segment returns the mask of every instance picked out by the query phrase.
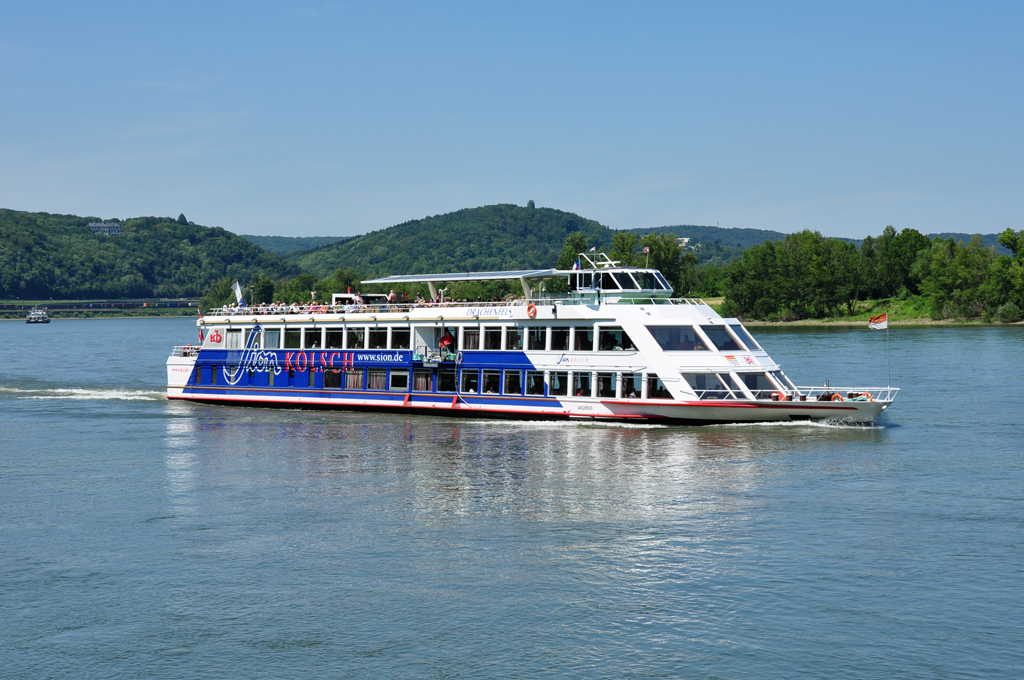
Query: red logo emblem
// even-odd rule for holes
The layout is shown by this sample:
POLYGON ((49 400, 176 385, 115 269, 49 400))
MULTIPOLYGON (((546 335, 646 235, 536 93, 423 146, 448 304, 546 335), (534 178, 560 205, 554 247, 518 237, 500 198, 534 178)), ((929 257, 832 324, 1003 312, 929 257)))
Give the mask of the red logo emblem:
POLYGON ((219 344, 222 340, 222 336, 219 331, 215 330, 210 336, 211 343, 219 344))

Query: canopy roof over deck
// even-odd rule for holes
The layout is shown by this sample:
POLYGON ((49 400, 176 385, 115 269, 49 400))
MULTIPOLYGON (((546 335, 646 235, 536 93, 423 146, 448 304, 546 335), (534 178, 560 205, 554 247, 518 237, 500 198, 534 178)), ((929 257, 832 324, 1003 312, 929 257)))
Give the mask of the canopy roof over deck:
POLYGON ((535 269, 533 270, 519 270, 488 272, 462 272, 439 274, 398 275, 365 280, 361 282, 366 283, 395 284, 426 283, 432 296, 437 295, 435 283, 503 280, 520 280, 524 293, 527 298, 531 297, 530 289, 527 281, 533 279, 566 276, 573 272, 555 269, 535 269))

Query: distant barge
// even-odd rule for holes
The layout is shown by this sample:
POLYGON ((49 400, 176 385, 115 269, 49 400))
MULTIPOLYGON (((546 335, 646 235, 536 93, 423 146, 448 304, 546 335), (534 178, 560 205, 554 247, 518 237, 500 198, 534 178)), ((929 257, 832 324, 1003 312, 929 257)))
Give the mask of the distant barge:
POLYGON ((32 307, 26 318, 26 323, 30 324, 45 323, 50 323, 50 319, 48 316, 45 308, 32 307))

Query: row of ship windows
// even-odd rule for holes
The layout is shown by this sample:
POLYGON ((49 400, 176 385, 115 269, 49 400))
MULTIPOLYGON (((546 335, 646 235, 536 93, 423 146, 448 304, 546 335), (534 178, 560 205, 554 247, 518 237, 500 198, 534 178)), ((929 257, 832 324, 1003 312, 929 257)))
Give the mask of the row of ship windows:
POLYGON ((411 369, 359 368, 298 370, 288 369, 275 374, 273 370, 266 371, 230 366, 200 366, 196 384, 200 386, 217 386, 298 387, 320 389, 361 390, 404 392, 424 392, 521 396, 577 396, 601 398, 672 398, 658 375, 637 373, 536 371, 476 369, 411 369))
MULTIPOLYGON (((203 366, 198 369, 197 385, 218 385, 270 387, 305 387, 319 389, 361 390, 409 392, 420 392, 509 395, 514 396, 573 396, 603 398, 672 398, 662 381, 656 374, 571 371, 536 371, 481 369, 411 369, 359 368, 298 370, 289 368, 280 373, 230 366, 203 366)), ((795 393, 796 389, 781 372, 731 374, 723 372, 682 374, 683 378, 700 399, 745 399, 744 388, 756 399, 768 399, 773 392, 795 393)))
MULTIPOLYGON (((423 345, 434 350, 445 335, 450 333, 452 351, 467 350, 605 351, 636 350, 635 345, 627 333, 620 327, 594 327, 550 326, 514 327, 510 326, 477 327, 416 327, 416 347, 423 345)), ((265 349, 378 349, 407 350, 412 348, 413 334, 410 328, 330 327, 264 330, 261 337, 253 338, 253 346, 265 349)), ((724 325, 646 326, 648 330, 664 351, 694 351, 716 349, 720 351, 755 351, 761 349, 741 324, 724 325)), ((244 329, 228 329, 222 336, 226 349, 239 349, 250 346, 251 327, 244 329)))

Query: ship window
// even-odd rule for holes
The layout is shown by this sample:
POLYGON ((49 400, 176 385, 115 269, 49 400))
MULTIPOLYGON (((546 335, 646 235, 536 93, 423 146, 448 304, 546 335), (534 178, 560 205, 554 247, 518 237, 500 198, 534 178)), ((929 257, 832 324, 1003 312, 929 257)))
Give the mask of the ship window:
POLYGON ((767 377, 764 373, 741 373, 739 375, 748 389, 753 393, 755 399, 770 399, 772 391, 777 391, 776 387, 767 377))
POLYGON ((659 399, 671 399, 672 397, 662 381, 657 375, 648 375, 648 398, 659 399))
POLYGON ((342 373, 341 369, 327 369, 324 374, 324 388, 330 388, 339 389, 341 386, 341 377, 342 373))
POLYGON ((393 391, 407 391, 409 384, 409 371, 407 370, 392 369, 390 373, 390 389, 393 391))
POLYGON ((305 343, 304 347, 307 349, 321 349, 321 329, 305 329, 305 343))
POLYGON ((453 369, 443 369, 438 371, 438 383, 437 392, 456 392, 456 371, 453 369))
POLYGON ((503 394, 518 395, 522 394, 522 373, 519 371, 504 371, 504 387, 503 394))
POLYGON ((241 329, 231 329, 226 331, 226 349, 232 350, 233 349, 242 349, 242 340, 241 329))
POLYGON ((544 377, 543 372, 535 371, 528 371, 526 377, 526 394, 544 396, 544 377))
POLYGON ((506 333, 506 350, 523 350, 523 329, 514 327, 508 327, 506 333))
POLYGON ((587 272, 585 273, 579 273, 578 276, 579 284, 578 288, 589 288, 593 287, 593 276, 591 272, 587 272))
POLYGON ((479 389, 479 372, 475 370, 467 370, 463 369, 461 372, 461 393, 477 393, 479 389))
POLYGON ((637 280, 640 284, 642 289, 649 290, 656 290, 658 287, 654 274, 651 272, 635 272, 634 275, 637 280))
POLYGON ((343 329, 335 328, 328 328, 326 331, 326 340, 325 347, 328 349, 339 349, 343 348, 344 333, 343 329))
POLYGON ((499 392, 500 382, 500 371, 483 370, 482 392, 486 394, 496 394, 499 392))
POLYGON ((477 328, 465 328, 463 332, 463 347, 467 350, 480 350, 480 330, 477 328))
POLYGON ((369 349, 387 349, 387 329, 375 329, 369 331, 369 349))
POLYGON ((553 396, 565 396, 568 392, 568 372, 552 372, 550 375, 550 387, 549 394, 553 396))
POLYGON ((527 348, 530 350, 546 350, 546 327, 531 327, 526 329, 527 335, 527 348))
POLYGON ((621 328, 615 327, 606 327, 599 330, 599 346, 601 351, 611 351, 634 350, 637 349, 627 334, 621 328))
POLYGON ((613 398, 616 396, 615 375, 614 373, 597 373, 597 382, 598 396, 604 398, 613 398))
POLYGON ((280 330, 266 330, 264 333, 264 348, 266 349, 275 350, 280 348, 280 330))
POLYGON ((555 327, 551 329, 551 351, 569 351, 569 328, 565 327, 555 327))
POLYGON ((729 327, 738 338, 746 345, 749 350, 754 351, 761 349, 760 347, 742 325, 735 324, 737 325, 730 325, 729 327))
POLYGON ((484 327, 484 350, 501 350, 501 327, 484 327))
POLYGON ((258 349, 260 345, 258 333, 254 338, 253 328, 245 328, 245 341, 243 347, 247 348, 252 347, 258 349))
POLYGON ((391 330, 391 349, 409 349, 410 345, 410 329, 396 329, 391 330))
POLYGON ((275 374, 273 368, 268 368, 268 386, 274 386, 274 382, 275 374))
POLYGON ((635 290, 639 288, 628 272, 618 272, 613 274, 620 287, 625 290, 635 290))
POLYGON ((311 367, 307 370, 308 378, 308 387, 316 387, 316 370, 311 367))
POLYGON ((574 335, 574 351, 593 351, 593 342, 594 336, 592 328, 576 327, 574 335))
POLYGON ((730 391, 736 388, 727 374, 721 375, 710 373, 699 373, 695 374, 682 374, 682 376, 694 391, 700 400, 734 399, 735 395, 730 391))
POLYGON ((653 272, 659 284, 659 287, 666 290, 672 290, 672 288, 660 272, 653 272))
POLYGON ((635 399, 640 397, 642 393, 642 374, 636 373, 624 373, 622 376, 622 394, 623 398, 635 399))
POLYGON ((218 367, 214 366, 215 367, 211 367, 210 374, 210 385, 217 385, 217 377, 218 367))
POLYGON ((788 387, 794 391, 798 391, 795 385, 788 377, 780 371, 776 372, 772 372, 771 374, 779 384, 788 387))
POLYGON ((348 328, 346 334, 346 349, 365 349, 365 330, 362 328, 348 328))
POLYGON ((590 397, 592 393, 591 390, 591 373, 573 373, 573 394, 576 396, 590 397))
POLYGON ((704 333, 720 351, 741 351, 743 349, 729 333, 724 326, 709 326, 705 325, 700 327, 704 333))
POLYGON ((602 272, 596 276, 598 276, 600 281, 599 287, 603 290, 619 290, 619 287, 611 273, 607 272, 602 272))
POLYGON ((647 326, 648 330, 659 344, 664 351, 678 351, 707 350, 703 339, 699 337, 692 326, 647 326))
POLYGON ((349 368, 345 370, 345 389, 354 389, 359 390, 363 389, 363 369, 359 368, 349 368))
POLYGON ((386 369, 368 369, 367 388, 370 390, 386 390, 386 369))
POLYGON ((297 330, 285 330, 285 340, 284 349, 300 349, 301 343, 301 331, 296 329, 297 330))
POLYGON ((432 373, 428 370, 414 370, 413 377, 413 390, 416 391, 427 392, 432 391, 432 373))

